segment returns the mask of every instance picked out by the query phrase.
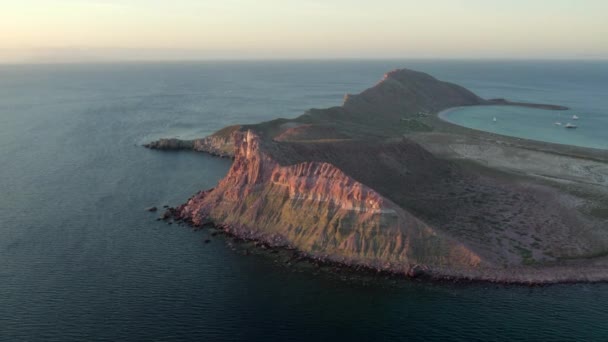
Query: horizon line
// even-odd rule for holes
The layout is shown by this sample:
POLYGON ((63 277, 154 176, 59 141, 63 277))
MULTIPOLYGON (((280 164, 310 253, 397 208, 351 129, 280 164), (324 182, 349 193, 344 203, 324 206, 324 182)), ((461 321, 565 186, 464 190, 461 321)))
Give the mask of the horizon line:
POLYGON ((512 62, 523 61, 574 62, 596 62, 608 61, 608 57, 532 57, 528 58, 520 57, 378 57, 327 57, 301 58, 279 57, 275 58, 269 57, 234 58, 228 57, 226 58, 211 58, 155 59, 99 59, 67 61, 63 60, 38 61, 34 60, 28 61, 0 61, 0 65, 75 65, 98 64, 124 64, 147 63, 180 63, 215 62, 307 62, 324 61, 328 62, 335 61, 402 61, 404 60, 415 61, 508 61, 512 62))

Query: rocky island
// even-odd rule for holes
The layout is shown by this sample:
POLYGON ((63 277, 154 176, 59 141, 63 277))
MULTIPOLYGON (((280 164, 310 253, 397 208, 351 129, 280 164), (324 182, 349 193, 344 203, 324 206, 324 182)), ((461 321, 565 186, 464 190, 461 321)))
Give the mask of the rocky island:
POLYGON ((508 137, 461 127, 442 120, 438 114, 447 108, 477 105, 515 105, 549 109, 567 109, 561 106, 510 102, 504 99, 483 99, 461 86, 440 81, 425 73, 402 69, 387 73, 379 83, 357 95, 346 95, 342 106, 325 109, 312 109, 295 119, 278 119, 253 125, 240 125, 227 127, 206 138, 193 140, 161 139, 146 146, 155 149, 189 149, 235 158, 228 174, 215 188, 199 192, 182 205, 169 211, 178 218, 194 225, 214 224, 239 237, 261 241, 273 246, 292 248, 311 258, 412 276, 522 283, 535 283, 608 280, 608 151, 553 144, 508 137))

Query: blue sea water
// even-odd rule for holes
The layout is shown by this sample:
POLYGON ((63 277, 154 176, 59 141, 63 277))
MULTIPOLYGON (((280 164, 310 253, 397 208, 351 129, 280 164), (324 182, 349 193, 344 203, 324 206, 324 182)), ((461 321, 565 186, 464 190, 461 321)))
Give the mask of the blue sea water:
MULTIPOLYGON (((376 83, 385 71, 403 66, 431 73, 438 78, 462 84, 484 97, 504 97, 515 100, 564 104, 581 113, 579 134, 606 131, 607 62, 350 61, 165 63, 77 65, 0 65, 0 341, 65 341, 374 340, 440 341, 503 340, 608 340, 608 284, 558 285, 534 288, 485 284, 451 284, 379 279, 347 279, 327 273, 296 270, 277 264, 271 256, 239 254, 208 233, 155 221, 156 215, 143 211, 147 206, 178 205, 200 189, 212 187, 227 172, 231 161, 190 152, 166 153, 141 148, 140 144, 162 136, 200 137, 229 124, 257 122, 278 117, 294 117, 311 107, 321 108, 340 104, 344 93, 356 93, 376 83)), ((462 113, 453 113, 453 119, 468 118, 461 124, 500 115, 499 123, 507 128, 510 117, 527 118, 529 113, 462 113)), ((585 145, 606 143, 608 135, 594 134, 575 140, 585 145)), ((529 137, 544 139, 543 134, 529 137)))
POLYGON ((575 110, 559 111, 510 106, 473 106, 447 110, 440 114, 441 117, 453 123, 483 131, 487 131, 510 136, 562 144, 608 150, 608 134, 605 129, 608 125, 608 115, 604 114, 602 110, 595 112, 586 111, 584 115, 575 110), (575 129, 566 128, 567 124, 576 125, 575 129), (572 119, 576 115, 579 119, 572 119))
POLYGON ((519 62, 508 64, 503 68, 511 71, 503 74, 504 78, 499 80, 482 79, 470 80, 467 85, 485 98, 506 97, 514 101, 557 104, 569 107, 567 111, 559 111, 507 106, 487 106, 465 107, 447 112, 443 117, 454 123, 475 129, 523 138, 563 144, 603 149, 608 149, 608 111, 606 95, 608 90, 608 62, 559 62, 529 63, 519 62), (578 129, 565 129, 567 122, 576 125, 578 129), (580 118, 574 120, 575 115, 580 118))
POLYGON ((484 106, 464 107, 447 111, 441 116, 449 121, 467 127, 522 138, 562 144, 604 149, 608 149, 608 114, 606 94, 608 87, 608 62, 559 62, 531 63, 515 62, 507 66, 511 72, 503 74, 505 78, 498 80, 471 80, 468 85, 479 94, 486 98, 507 97, 511 100, 525 102, 557 104, 569 107, 567 111, 504 106, 484 106), (577 129, 565 129, 567 123, 577 125, 577 129))

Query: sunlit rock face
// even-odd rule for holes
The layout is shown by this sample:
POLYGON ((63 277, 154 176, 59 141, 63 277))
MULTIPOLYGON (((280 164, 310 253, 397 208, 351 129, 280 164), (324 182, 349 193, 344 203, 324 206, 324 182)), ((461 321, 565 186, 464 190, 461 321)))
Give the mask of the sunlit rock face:
POLYGON ((480 258, 462 245, 435 230, 372 189, 350 177, 330 163, 313 161, 282 166, 264 151, 259 136, 252 131, 235 133, 235 160, 227 176, 212 191, 200 193, 179 209, 181 216, 199 225, 209 219, 227 226, 234 233, 244 237, 261 239, 269 243, 294 247, 314 257, 321 257, 350 264, 357 264, 378 268, 406 272, 413 264, 474 267, 481 263, 480 258))
MULTIPOLYGON (((603 269, 590 268, 583 274, 559 262, 603 253, 608 247, 608 238, 602 222, 592 221, 578 212, 579 198, 522 175, 512 175, 477 164, 432 153, 414 141, 414 137, 430 139, 451 153, 457 153, 464 142, 486 150, 489 144, 500 150, 503 146, 495 141, 477 140, 455 133, 409 134, 414 131, 423 132, 437 128, 430 114, 449 107, 492 103, 457 85, 440 81, 426 74, 409 70, 388 72, 378 84, 357 95, 347 95, 343 106, 324 109, 312 109, 295 119, 278 119, 257 124, 227 127, 206 138, 193 141, 191 149, 234 156, 234 162, 226 177, 213 189, 200 192, 176 210, 177 216, 198 226, 210 222, 237 236, 263 241, 271 245, 292 247, 311 257, 413 275, 422 273, 434 276, 514 282, 545 282, 608 277, 603 269), (545 269, 537 266, 545 264, 552 267, 545 269)), ((180 141, 164 141, 159 146, 181 146, 180 141)), ((528 106, 556 107, 549 105, 524 104, 528 106)))

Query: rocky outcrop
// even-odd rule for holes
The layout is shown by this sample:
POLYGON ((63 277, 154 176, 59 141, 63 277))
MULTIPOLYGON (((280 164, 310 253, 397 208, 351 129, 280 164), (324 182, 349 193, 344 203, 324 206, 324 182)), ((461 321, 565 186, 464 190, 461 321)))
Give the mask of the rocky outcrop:
POLYGON ((434 266, 460 268, 475 267, 482 263, 479 256, 462 244, 431 227, 374 190, 350 177, 330 163, 310 161, 289 165, 282 165, 264 148, 259 136, 252 130, 235 134, 236 148, 235 160, 227 176, 212 191, 199 193, 179 209, 180 217, 199 225, 211 220, 220 223, 237 236, 261 240, 273 245, 291 246, 313 257, 404 273, 411 272, 411 264, 423 264, 430 268, 434 266))
POLYGON ((579 199, 570 194, 520 175, 506 174, 477 164, 440 158, 404 136, 404 117, 410 127, 421 116, 453 106, 498 104, 497 100, 486 101, 460 86, 439 81, 428 75, 410 70, 397 70, 387 74, 380 83, 358 95, 347 96, 343 106, 326 109, 314 109, 295 119, 279 119, 254 125, 228 127, 206 138, 185 142, 170 139, 151 144, 150 148, 184 148, 235 157, 231 169, 215 188, 197 193, 182 206, 168 211, 169 215, 197 225, 212 223, 239 237, 258 240, 270 245, 291 247, 313 258, 390 271, 414 277, 423 275, 517 282, 608 278, 608 273, 599 266, 573 274, 563 261, 603 254, 608 247, 605 229, 598 229, 598 222, 582 215, 575 209, 579 199), (553 274, 542 265, 552 265, 553 274))
POLYGON ((193 149, 194 145, 194 140, 183 140, 175 138, 163 138, 158 140, 150 142, 151 143, 144 144, 144 147, 151 149, 162 150, 189 150, 193 149))
POLYGON ((216 135, 212 135, 201 139, 194 140, 194 144, 193 149, 198 152, 205 152, 215 156, 224 157, 234 157, 234 145, 233 140, 228 137, 220 136, 216 135))
POLYGON ((174 138, 162 139, 145 144, 144 147, 159 150, 191 150, 208 153, 215 156, 224 157, 234 157, 234 143, 231 134, 242 126, 237 125, 227 127, 211 135, 204 138, 191 140, 183 140, 174 138))

